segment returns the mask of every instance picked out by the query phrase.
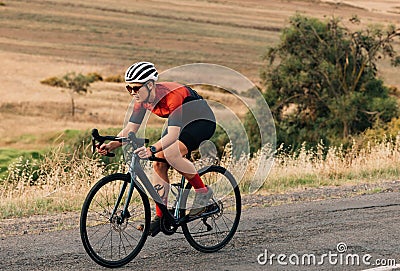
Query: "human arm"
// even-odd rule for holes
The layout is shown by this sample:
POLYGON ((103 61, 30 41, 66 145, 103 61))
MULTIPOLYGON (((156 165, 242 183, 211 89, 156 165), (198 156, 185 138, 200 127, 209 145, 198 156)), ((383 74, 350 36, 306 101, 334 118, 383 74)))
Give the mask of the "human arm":
MULTIPOLYGON (((170 112, 168 117, 168 121, 167 134, 158 141, 152 145, 155 149, 157 153, 167 148, 178 140, 181 129, 182 117, 182 105, 187 93, 181 93, 176 89, 170 92, 163 97, 163 102, 160 102, 156 112, 161 109, 165 109, 165 111, 170 112)), ((145 146, 139 148, 135 151, 142 159, 151 157, 154 154, 150 151, 150 147, 143 147, 145 146)), ((186 89, 183 90, 187 91, 186 89)))
MULTIPOLYGON (((119 147, 123 144, 122 143, 117 141, 111 141, 106 144, 104 143, 100 146, 97 147, 97 152, 102 155, 106 155, 110 152, 119 147)), ((125 126, 125 128, 120 131, 117 136, 120 137, 127 137, 130 131, 136 133, 138 130, 140 126, 140 124, 131 122, 127 122, 129 123, 125 126)))
MULTIPOLYGON (((164 136, 158 141, 151 146, 155 147, 157 152, 159 152, 167 148, 178 140, 181 128, 178 126, 168 126, 167 129, 168 133, 164 136)), ((140 158, 144 159, 150 157, 154 154, 150 151, 150 147, 146 147, 144 146, 135 150, 134 152, 138 154, 140 158)))

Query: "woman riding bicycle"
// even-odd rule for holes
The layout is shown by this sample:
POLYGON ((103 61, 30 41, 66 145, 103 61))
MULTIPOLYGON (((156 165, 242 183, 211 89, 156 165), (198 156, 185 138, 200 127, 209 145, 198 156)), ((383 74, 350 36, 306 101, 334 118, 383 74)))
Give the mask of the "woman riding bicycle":
MULTIPOLYGON (((168 118, 168 126, 163 133, 160 140, 149 147, 142 146, 134 151, 143 159, 153 156, 166 159, 169 163, 153 162, 153 168, 156 173, 152 182, 166 206, 169 189, 168 169, 170 165, 183 175, 195 189, 196 193, 194 203, 189 215, 194 216, 201 214, 214 193, 210 187, 206 187, 197 172, 193 163, 185 157, 186 154, 198 148, 202 141, 210 139, 214 132, 216 127, 214 114, 204 99, 189 87, 175 82, 165 82, 155 83, 158 79, 158 73, 154 65, 149 62, 137 62, 127 69, 125 75, 126 88, 135 100, 133 111, 128 123, 118 136, 127 136, 129 132, 137 132, 143 120, 147 109, 163 118, 168 118)), ((163 215, 161 210, 156 204, 156 214, 150 225, 150 233, 153 237, 160 232, 160 219, 163 215)), ((97 148, 98 153, 104 155, 121 146, 120 142, 112 141, 97 148)))

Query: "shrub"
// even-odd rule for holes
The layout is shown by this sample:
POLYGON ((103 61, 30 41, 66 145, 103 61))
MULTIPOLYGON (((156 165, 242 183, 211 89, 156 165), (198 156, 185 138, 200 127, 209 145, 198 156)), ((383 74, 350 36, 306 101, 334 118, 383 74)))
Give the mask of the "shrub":
POLYGON ((67 86, 66 82, 61 78, 55 77, 50 77, 50 78, 40 81, 40 83, 51 86, 55 87, 59 87, 66 88, 67 86))
POLYGON ((119 75, 114 75, 107 77, 103 80, 106 82, 111 82, 120 83, 125 82, 124 77, 125 76, 119 75))
POLYGON ((261 75, 265 89, 264 96, 275 118, 278 144, 283 143, 297 148, 301 147, 302 142, 306 142, 311 146, 316 146, 322 138, 327 144, 336 145, 344 144, 351 145, 351 137, 356 136, 378 123, 385 124, 393 118, 399 116, 399 109, 395 98, 389 95, 390 89, 386 87, 383 81, 378 78, 378 60, 383 57, 387 57, 393 60, 398 56, 393 47, 394 40, 400 38, 400 30, 390 26, 386 29, 378 27, 369 27, 365 30, 353 31, 345 27, 340 20, 334 18, 324 22, 314 18, 309 18, 298 14, 290 19, 290 26, 284 29, 281 36, 281 42, 276 46, 269 48, 264 57, 265 63, 261 75))
POLYGON ((85 76, 89 78, 91 82, 99 81, 103 81, 103 79, 101 75, 95 72, 91 73, 89 73, 85 76))

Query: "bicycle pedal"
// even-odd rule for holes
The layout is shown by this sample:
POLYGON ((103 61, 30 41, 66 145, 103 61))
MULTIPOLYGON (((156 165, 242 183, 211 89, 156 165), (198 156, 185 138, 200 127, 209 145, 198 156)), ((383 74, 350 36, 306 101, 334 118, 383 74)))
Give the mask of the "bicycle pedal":
POLYGON ((159 232, 160 234, 160 231, 162 230, 158 229, 153 232, 149 232, 149 234, 151 237, 155 237, 159 232))

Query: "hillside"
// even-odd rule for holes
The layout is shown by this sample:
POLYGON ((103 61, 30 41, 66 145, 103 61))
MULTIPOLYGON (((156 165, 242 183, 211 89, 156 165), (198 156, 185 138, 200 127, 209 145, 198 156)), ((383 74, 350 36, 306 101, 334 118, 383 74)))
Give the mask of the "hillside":
MULTIPOLYGON (((67 92, 40 84, 41 80, 54 76, 62 76, 68 72, 97 72, 105 76, 122 74, 127 66, 136 61, 144 59, 155 62, 161 71, 179 65, 197 62, 207 62, 226 66, 240 72, 257 84, 259 71, 263 64, 261 57, 267 47, 277 43, 281 29, 287 25, 289 17, 298 12, 320 18, 332 16, 342 17, 345 22, 356 13, 363 22, 359 27, 374 23, 400 25, 400 6, 396 0, 378 1, 342 1, 338 4, 333 1, 252 0, 248 1, 230 0, 149 1, 143 0, 131 1, 91 0, 79 2, 70 0, 50 1, 28 0, 5 1, 0 4, 0 57, 1 61, 0 78, 0 147, 39 148, 48 143, 49 134, 56 133, 66 129, 89 129, 93 127, 121 127, 130 99, 124 89, 124 84, 98 82, 92 85, 89 94, 75 97, 79 114, 73 119, 70 115, 70 99, 67 92)), ((380 72, 388 84, 400 87, 398 72, 383 62, 380 72)), ((228 99, 234 111, 243 113, 243 108, 228 99)), ((160 120, 154 119, 151 123, 160 125, 160 120)))

